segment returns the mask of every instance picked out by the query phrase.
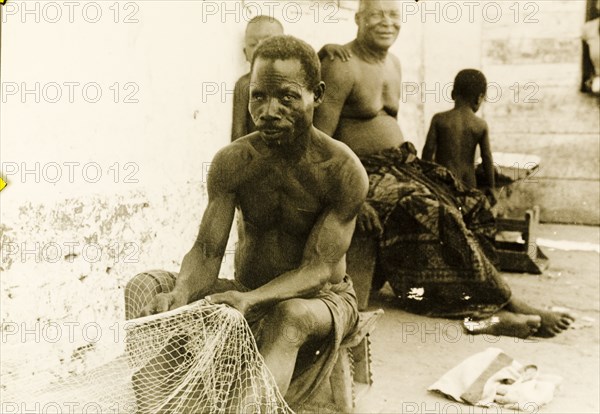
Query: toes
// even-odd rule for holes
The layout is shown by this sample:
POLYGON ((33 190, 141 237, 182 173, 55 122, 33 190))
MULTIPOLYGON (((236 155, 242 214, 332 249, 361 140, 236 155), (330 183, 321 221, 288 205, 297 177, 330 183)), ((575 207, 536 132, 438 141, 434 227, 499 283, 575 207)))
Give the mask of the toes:
POLYGON ((538 332, 542 325, 541 317, 537 315, 533 315, 527 322, 527 325, 529 329, 530 333, 530 335, 534 335, 538 332))
POLYGON ((565 330, 569 328, 571 321, 562 319, 558 321, 557 322, 556 326, 560 328, 561 330, 565 330))
POLYGON ((532 329, 538 329, 540 328, 542 324, 542 320, 540 316, 536 315, 534 315, 527 321, 527 325, 532 329))
POLYGON ((550 338, 556 336, 556 334, 552 332, 549 328, 545 327, 542 327, 542 328, 538 330, 534 336, 544 338, 550 338))
POLYGON ((561 319, 569 321, 569 323, 573 322, 575 321, 575 317, 573 315, 566 313, 565 313, 561 315, 561 319))
POLYGON ((556 325, 555 325, 549 329, 554 333, 554 337, 562 332, 562 329, 556 325))

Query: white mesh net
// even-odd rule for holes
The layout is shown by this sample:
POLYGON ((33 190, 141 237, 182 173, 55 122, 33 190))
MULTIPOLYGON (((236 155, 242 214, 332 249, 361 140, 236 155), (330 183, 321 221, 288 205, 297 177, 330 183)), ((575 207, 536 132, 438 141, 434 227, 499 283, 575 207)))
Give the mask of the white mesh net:
POLYGON ((122 323, 120 340, 99 341, 90 345, 85 367, 79 372, 62 374, 52 367, 44 367, 44 360, 38 358, 37 375, 24 374, 24 366, 7 367, 3 364, 1 380, 2 413, 34 412, 141 413, 292 413, 280 394, 272 376, 259 353, 249 326, 243 316, 236 310, 223 305, 212 305, 202 300, 168 312, 122 323))

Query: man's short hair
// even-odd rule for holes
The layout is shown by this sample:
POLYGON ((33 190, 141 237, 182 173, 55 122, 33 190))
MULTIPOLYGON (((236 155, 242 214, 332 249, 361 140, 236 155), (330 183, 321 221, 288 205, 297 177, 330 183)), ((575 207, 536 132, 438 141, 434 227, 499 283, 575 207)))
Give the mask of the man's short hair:
POLYGON ((274 17, 266 15, 257 15, 249 21, 246 27, 246 33, 252 24, 265 23, 275 23, 281 28, 282 34, 284 30, 282 23, 274 17))
POLYGON ((474 101, 478 99, 480 95, 485 95, 487 88, 487 81, 484 75, 481 71, 474 69, 464 69, 457 74, 454 83, 454 92, 455 96, 459 96, 469 101, 474 101))
POLYGON ((321 65, 318 57, 314 49, 307 43, 297 38, 287 35, 281 35, 279 36, 274 36, 264 40, 255 51, 252 60, 252 68, 257 58, 261 58, 271 60, 280 60, 297 59, 300 63, 303 69, 306 86, 310 89, 315 89, 321 81, 321 65))
POLYGON ((400 4, 399 1, 401 0, 359 0, 359 2, 357 12, 359 14, 364 12, 364 10, 371 6, 376 2, 378 3, 382 1, 394 1, 399 2, 396 4, 400 4))

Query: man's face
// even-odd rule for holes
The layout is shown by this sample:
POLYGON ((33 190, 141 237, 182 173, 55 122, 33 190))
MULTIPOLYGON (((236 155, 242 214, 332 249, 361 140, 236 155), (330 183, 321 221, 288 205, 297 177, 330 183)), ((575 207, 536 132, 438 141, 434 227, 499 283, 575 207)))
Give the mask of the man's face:
POLYGON ((265 143, 270 147, 281 147, 295 141, 297 137, 304 133, 312 126, 314 109, 322 97, 322 92, 315 98, 314 92, 307 87, 303 69, 298 59, 277 60, 264 59, 260 57, 255 60, 251 76, 249 110, 253 120, 265 143))
POLYGON ((253 23, 248 26, 245 37, 244 53, 248 62, 251 62, 254 51, 263 40, 273 36, 282 35, 283 31, 280 25, 275 21, 260 21, 262 22, 253 23))
POLYGON ((356 17, 356 21, 359 27, 358 36, 362 38, 370 46, 376 49, 383 50, 388 50, 393 44, 399 35, 401 24, 401 16, 397 0, 371 0, 366 2, 356 17))

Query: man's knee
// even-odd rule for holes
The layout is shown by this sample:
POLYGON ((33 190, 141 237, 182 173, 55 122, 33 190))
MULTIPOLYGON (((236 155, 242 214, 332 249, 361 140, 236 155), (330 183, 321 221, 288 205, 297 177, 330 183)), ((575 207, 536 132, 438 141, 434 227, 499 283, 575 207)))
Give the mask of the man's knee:
POLYGON ((155 277, 147 273, 140 273, 133 277, 126 285, 124 290, 126 319, 132 319, 138 317, 142 308, 162 290, 160 283, 155 277))
POLYGON ((134 300, 136 297, 143 296, 150 293, 158 293, 160 286, 159 282, 153 277, 147 273, 140 273, 135 276, 130 280, 127 283, 124 290, 125 294, 126 301, 130 300, 134 300))
POLYGON ((274 306, 273 311, 268 318, 267 325, 267 329, 270 334, 270 340, 283 340, 295 346, 299 347, 315 334, 318 329, 318 323, 313 311, 309 308, 304 300, 298 299, 293 299, 280 302, 274 306))

